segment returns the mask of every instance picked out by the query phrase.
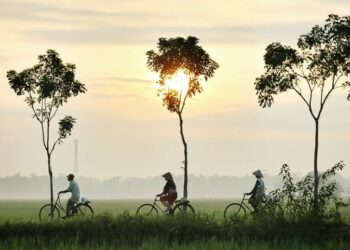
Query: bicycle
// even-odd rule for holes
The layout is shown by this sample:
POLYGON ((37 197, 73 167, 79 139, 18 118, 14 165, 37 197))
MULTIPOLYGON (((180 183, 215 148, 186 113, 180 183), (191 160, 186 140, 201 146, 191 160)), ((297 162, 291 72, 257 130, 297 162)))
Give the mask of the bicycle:
POLYGON ((173 208, 168 211, 162 209, 157 203, 161 200, 156 196, 154 201, 153 204, 147 203, 143 204, 139 206, 136 212, 137 215, 142 216, 155 216, 159 214, 158 210, 162 212, 162 213, 166 215, 167 214, 173 215, 178 214, 194 214, 195 212, 194 208, 192 206, 189 201, 184 199, 176 200, 175 203, 176 204, 173 208))
MULTIPOLYGON (((39 212, 39 218, 41 222, 45 222, 50 221, 57 220, 61 218, 60 214, 60 210, 64 214, 66 214, 66 210, 62 205, 60 199, 60 194, 58 194, 55 202, 54 205, 48 204, 47 204, 42 207, 41 208, 39 212)), ((84 198, 82 198, 82 202, 75 203, 69 216, 70 217, 78 217, 93 218, 94 214, 94 210, 92 208, 89 204, 91 202, 84 198)))
POLYGON ((224 211, 224 216, 225 220, 229 221, 233 219, 238 219, 236 218, 244 216, 247 214, 246 210, 249 210, 250 213, 255 215, 257 214, 262 215, 281 214, 283 211, 279 204, 275 204, 274 200, 269 199, 265 196, 260 203, 257 209, 255 210, 249 206, 243 201, 245 201, 249 200, 249 198, 245 198, 246 195, 244 194, 242 199, 240 203, 231 203, 227 205, 224 211))

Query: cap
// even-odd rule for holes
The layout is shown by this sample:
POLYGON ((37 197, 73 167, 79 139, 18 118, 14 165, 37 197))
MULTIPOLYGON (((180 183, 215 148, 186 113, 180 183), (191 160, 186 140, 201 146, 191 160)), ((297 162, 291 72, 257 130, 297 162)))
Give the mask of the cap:
POLYGON ((74 178, 74 175, 72 174, 70 174, 65 177, 69 177, 74 178))

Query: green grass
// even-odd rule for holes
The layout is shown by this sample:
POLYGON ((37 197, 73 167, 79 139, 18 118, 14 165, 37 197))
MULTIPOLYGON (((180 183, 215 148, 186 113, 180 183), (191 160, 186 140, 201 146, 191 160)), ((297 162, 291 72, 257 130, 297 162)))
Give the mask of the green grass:
MULTIPOLYGON (((53 223, 43 224, 38 222, 38 212, 41 206, 48 202, 41 200, 24 201, 6 200, 0 201, 0 249, 202 249, 318 249, 350 249, 350 223, 346 222, 339 223, 331 222, 303 222, 293 223, 282 220, 272 220, 266 217, 257 222, 250 216, 235 223, 225 223, 223 219, 223 210, 232 200, 191 200, 191 203, 199 214, 189 217, 181 217, 162 216, 150 218, 140 218, 135 216, 136 208, 143 203, 152 203, 152 199, 147 200, 93 200, 92 205, 98 217, 93 220, 83 220, 71 219, 66 221, 62 220, 53 223)), ((350 207, 343 211, 344 215, 349 216, 350 207)))
MULTIPOLYGON (((35 221, 39 221, 38 212, 43 205, 48 203, 48 200, 0 200, 0 224, 6 221, 26 221, 30 220, 35 221)), ((127 211, 131 214, 136 213, 138 206, 144 203, 153 203, 153 199, 141 199, 143 200, 133 199, 127 200, 93 200, 91 205, 97 215, 103 213, 108 212, 115 216, 124 212, 127 211)), ((218 200, 200 199, 191 200, 191 204, 195 207, 196 212, 213 214, 219 220, 223 218, 223 213, 225 206, 229 204, 233 200, 218 200)), ((66 201, 61 201, 64 206, 66 201)))
POLYGON ((146 250, 153 250, 157 249, 168 250, 224 250, 232 249, 241 250, 323 250, 349 250, 349 243, 333 241, 321 244, 313 243, 308 243, 304 241, 296 240, 288 240, 281 242, 274 241, 270 242, 253 240, 254 241, 245 241, 241 242, 212 240, 208 241, 194 241, 190 243, 184 244, 176 242, 169 243, 157 238, 146 240, 137 245, 131 246, 129 244, 113 240, 107 241, 98 241, 81 243, 77 241, 61 241, 63 240, 40 241, 35 239, 13 238, 5 242, 0 242, 0 249, 5 250, 10 250, 15 249, 19 250, 36 249, 79 250, 84 250, 88 249, 93 250, 108 250, 112 249, 119 250, 131 249, 146 250))
POLYGON ((17 249, 24 245, 28 249, 168 249, 217 249, 230 249, 232 245, 239 249, 350 249, 350 225, 322 221, 310 223, 306 222, 292 223, 281 220, 272 220, 266 217, 259 220, 252 220, 252 218, 246 218, 233 223, 225 223, 214 219, 210 216, 205 215, 183 216, 167 216, 144 218, 125 213, 114 217, 107 214, 98 216, 93 220, 74 219, 49 223, 24 222, 6 223, 0 225, 0 249, 17 249))

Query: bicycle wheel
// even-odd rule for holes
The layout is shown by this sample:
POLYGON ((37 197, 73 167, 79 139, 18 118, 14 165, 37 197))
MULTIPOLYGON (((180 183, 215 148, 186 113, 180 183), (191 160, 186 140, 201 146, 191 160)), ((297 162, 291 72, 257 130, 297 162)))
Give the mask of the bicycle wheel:
POLYGON ((73 210, 72 214, 73 216, 77 216, 87 218, 91 218, 91 220, 94 216, 94 212, 91 206, 87 204, 78 204, 73 210))
POLYGON ((231 203, 225 208, 224 212, 224 216, 225 220, 229 221, 232 220, 236 219, 239 217, 246 215, 246 211, 244 207, 240 204, 236 203, 231 203))
POLYGON ((41 222, 47 222, 57 220, 60 218, 60 213, 57 207, 50 204, 46 204, 40 209, 39 214, 39 218, 41 222))
POLYGON ((175 206, 172 211, 172 214, 176 215, 177 214, 195 214, 195 211, 193 207, 188 203, 182 203, 184 204, 179 204, 175 205, 175 206))
POLYGON ((137 209, 136 214, 139 216, 154 216, 158 215, 158 211, 154 205, 148 204, 144 204, 142 205, 137 209))

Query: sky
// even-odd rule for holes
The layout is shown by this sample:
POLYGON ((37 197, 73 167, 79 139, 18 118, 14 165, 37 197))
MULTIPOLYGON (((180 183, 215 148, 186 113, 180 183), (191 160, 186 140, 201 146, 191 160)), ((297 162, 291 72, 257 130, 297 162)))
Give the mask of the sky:
MULTIPOLYGON (((154 75, 146 66, 146 51, 155 49, 159 37, 194 36, 200 38, 200 44, 220 66, 213 78, 203 84, 204 92, 187 102, 184 112, 184 130, 189 148, 189 173, 196 175, 217 175, 244 176, 257 169, 271 175, 277 175, 282 164, 288 163, 294 172, 304 174, 313 170, 313 149, 314 123, 306 107, 294 92, 278 96, 271 108, 264 109, 259 107, 253 81, 264 72, 263 56, 266 46, 274 41, 295 47, 299 36, 307 32, 315 25, 322 25, 329 14, 349 15, 350 2, 345 0, 261 1, 201 0, 108 0, 14 1, 0 0, 0 177, 18 173, 25 175, 35 174, 40 175, 47 174, 46 156, 41 141, 40 127, 22 97, 18 96, 10 89, 6 76, 8 70, 20 71, 37 63, 37 56, 45 53, 47 49, 56 49, 64 62, 74 63, 77 67, 76 76, 88 89, 87 93, 71 99, 57 113, 56 122, 66 115, 71 115, 77 119, 72 135, 55 149, 52 162, 54 175, 64 174, 74 171, 74 140, 78 140, 78 163, 80 175, 105 179, 115 176, 128 177, 141 177, 158 176, 169 170, 176 175, 182 175, 183 148, 179 132, 178 117, 166 110, 154 87, 154 75)), ((320 134, 319 169, 323 171, 342 159, 348 165, 343 171, 344 176, 350 177, 350 135, 348 129, 350 125, 350 105, 343 90, 339 90, 330 97, 321 119, 320 134)))

